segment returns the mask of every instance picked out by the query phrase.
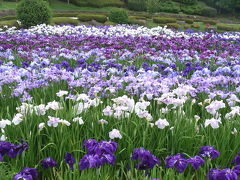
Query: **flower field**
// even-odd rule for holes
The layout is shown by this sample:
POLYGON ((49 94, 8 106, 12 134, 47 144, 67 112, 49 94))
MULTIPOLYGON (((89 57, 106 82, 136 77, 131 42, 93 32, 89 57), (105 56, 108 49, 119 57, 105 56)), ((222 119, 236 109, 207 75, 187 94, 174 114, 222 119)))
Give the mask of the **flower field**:
POLYGON ((26 30, 20 30, 10 29, 0 34, 0 179, 51 180, 77 180, 81 179, 112 180, 116 179, 143 180, 159 179, 164 180, 200 180, 204 179, 217 180, 225 179, 237 180, 240 172, 240 114, 240 32, 230 33, 179 32, 159 27, 150 29, 142 27, 121 25, 97 27, 75 26, 57 26, 39 25, 26 30))

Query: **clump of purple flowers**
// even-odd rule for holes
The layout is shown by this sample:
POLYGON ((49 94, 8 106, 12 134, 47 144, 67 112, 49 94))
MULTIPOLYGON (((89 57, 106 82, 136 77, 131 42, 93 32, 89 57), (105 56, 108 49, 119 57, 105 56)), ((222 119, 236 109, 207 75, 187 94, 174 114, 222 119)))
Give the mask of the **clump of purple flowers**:
POLYGON ((132 154, 131 160, 136 160, 140 162, 135 166, 135 167, 140 170, 144 170, 151 169, 157 164, 160 165, 160 160, 155 157, 155 156, 150 153, 150 151, 143 149, 145 148, 140 148, 138 149, 134 149, 134 152, 132 154))
POLYGON ((56 166, 57 166, 57 162, 50 157, 46 158, 45 159, 41 161, 41 166, 45 169, 52 168, 56 166))
POLYGON ((189 164, 192 164, 193 169, 197 170, 201 167, 200 166, 204 165, 205 162, 204 161, 200 156, 193 156, 195 157, 191 157, 188 159, 187 160, 189 164))
POLYGON ((233 169, 235 173, 239 176, 240 176, 240 165, 238 165, 233 168, 233 169))
POLYGON ((73 165, 75 164, 75 160, 72 154, 68 153, 66 153, 65 158, 64 158, 66 163, 69 165, 70 170, 74 171, 73 170, 73 165))
POLYGON ((227 168, 225 169, 221 169, 223 170, 217 169, 210 169, 209 174, 208 172, 207 178, 210 180, 226 180, 224 179, 229 180, 238 180, 238 178, 237 174, 234 170, 227 168))
POLYGON ((237 157, 236 155, 233 161, 231 162, 237 165, 240 165, 240 153, 239 151, 237 157))
POLYGON ((26 142, 22 141, 21 144, 15 145, 11 143, 4 141, 0 141, 0 161, 3 161, 3 156, 6 155, 10 158, 16 158, 17 155, 20 155, 24 152, 22 151, 27 151, 29 146, 28 145, 26 142))
POLYGON ((203 157, 211 158, 213 160, 220 156, 220 152, 219 152, 211 146, 202 146, 200 149, 199 155, 203 157))
POLYGON ((183 173, 187 167, 189 162, 188 160, 183 157, 183 154, 177 154, 173 156, 168 156, 165 160, 166 168, 175 168, 179 173, 183 173))
POLYGON ((86 149, 88 153, 79 161, 79 166, 80 170, 83 170, 89 168, 97 168, 106 164, 109 164, 114 165, 115 163, 116 158, 114 154, 114 152, 116 152, 118 146, 116 142, 110 141, 105 141, 97 142, 97 141, 93 139, 89 139, 89 140, 84 141, 83 145, 83 149, 86 149))
POLYGON ((13 177, 13 180, 18 180, 22 179, 27 180, 36 180, 38 175, 37 170, 34 168, 28 168, 26 167, 13 177))

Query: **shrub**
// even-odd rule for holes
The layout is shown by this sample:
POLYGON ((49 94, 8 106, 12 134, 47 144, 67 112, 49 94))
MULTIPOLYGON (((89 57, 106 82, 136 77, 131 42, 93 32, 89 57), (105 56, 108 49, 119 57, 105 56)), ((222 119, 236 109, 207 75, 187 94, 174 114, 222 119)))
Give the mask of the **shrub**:
POLYGON ((3 16, 5 17, 0 17, 0 21, 5 21, 12 20, 16 20, 16 16, 3 16))
POLYGON ((116 25, 118 23, 110 22, 112 21, 107 21, 103 24, 106 25, 116 25))
POLYGON ((204 24, 216 25, 217 23, 215 20, 205 19, 201 20, 198 21, 205 23, 204 24))
POLYGON ((197 29, 201 28, 200 27, 200 25, 198 24, 192 24, 191 27, 197 29))
POLYGON ((83 13, 79 13, 81 14, 77 14, 79 15, 77 16, 80 21, 84 22, 94 20, 98 21, 96 22, 105 23, 107 20, 107 16, 103 15, 89 14, 83 13))
POLYGON ((198 1, 196 0, 175 0, 173 1, 179 2, 185 4, 191 4, 191 5, 196 3, 198 1))
POLYGON ((19 28, 19 25, 17 21, 15 20, 11 20, 7 21, 1 21, 0 24, 0 28, 6 29, 5 28, 6 25, 8 28, 13 27, 19 28))
POLYGON ((148 0, 147 3, 147 10, 152 13, 159 12, 165 12, 176 13, 180 12, 180 8, 179 4, 172 1, 167 1, 163 2, 160 0, 148 0))
POLYGON ((217 13, 217 10, 215 8, 209 7, 205 7, 201 9, 201 15, 203 16, 212 17, 216 17, 217 13))
POLYGON ((194 20, 192 19, 184 19, 184 21, 188 24, 193 24, 194 22, 194 20))
POLYGON ((217 26, 217 30, 226 31, 239 31, 240 29, 240 27, 226 25, 224 24, 218 24, 217 26))
POLYGON ((123 7, 125 3, 120 0, 72 0, 72 3, 78 6, 82 6, 93 7, 97 8, 106 7, 123 7))
POLYGON ((26 28, 40 24, 46 23, 44 24, 49 24, 51 19, 51 11, 49 7, 48 3, 42 0, 22 0, 17 6, 17 18, 21 23, 24 28, 26 28))
POLYGON ((80 22, 76 19, 74 19, 67 17, 56 17, 52 19, 52 23, 56 24, 57 25, 62 25, 60 24, 68 25, 68 24, 77 26, 79 23, 80 22))
POLYGON ((129 16, 129 19, 132 19, 130 18, 135 19, 139 19, 146 20, 147 18, 143 16, 129 16))
POLYGON ((141 11, 145 11, 146 9, 146 0, 128 0, 127 5, 130 10, 141 11))
POLYGON ((76 17, 80 14, 78 13, 55 13, 54 12, 53 17, 76 17))
POLYGON ((169 23, 176 23, 177 22, 176 18, 171 18, 159 17, 155 17, 154 19, 153 17, 153 22, 156 23, 162 24, 169 23))
POLYGON ((143 26, 147 23, 143 21, 145 21, 146 20, 141 20, 133 18, 129 18, 129 23, 132 24, 137 24, 138 25, 143 26))
POLYGON ((184 25, 184 29, 190 29, 192 27, 189 25, 184 25))
POLYGON ((195 15, 193 14, 200 15, 201 15, 201 12, 202 6, 201 6, 197 4, 198 5, 185 5, 181 7, 182 12, 187 13, 185 14, 195 15))
POLYGON ((180 27, 180 25, 176 23, 168 23, 166 24, 168 28, 175 29, 179 29, 180 27))
POLYGON ((127 11, 119 9, 115 9, 111 11, 108 17, 109 17, 109 20, 116 23, 121 24, 127 24, 128 22, 128 16, 127 11))

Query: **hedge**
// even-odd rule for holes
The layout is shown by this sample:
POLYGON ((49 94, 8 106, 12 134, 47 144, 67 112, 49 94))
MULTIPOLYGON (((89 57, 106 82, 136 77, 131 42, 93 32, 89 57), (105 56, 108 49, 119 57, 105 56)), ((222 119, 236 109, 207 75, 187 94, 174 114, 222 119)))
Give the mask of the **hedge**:
POLYGON ((217 26, 217 30, 228 31, 240 31, 240 27, 226 25, 222 24, 218 24, 217 26))
POLYGON ((176 13, 180 12, 180 8, 179 3, 178 3, 171 1, 165 1, 163 2, 159 0, 148 0, 147 3, 147 8, 148 12, 154 13, 159 12, 165 12, 176 13))
POLYGON ((130 10, 139 11, 146 11, 147 7, 146 9, 146 0, 128 0, 127 3, 127 5, 130 10))
POLYGON ((106 7, 124 7, 125 3, 120 0, 72 0, 72 3, 78 6, 93 7, 97 8, 106 7))
POLYGON ((77 17, 79 13, 55 13, 54 12, 53 17, 77 17))
POLYGON ((202 16, 211 17, 216 17, 217 15, 217 10, 215 8, 209 7, 203 7, 201 10, 201 14, 202 16))
POLYGON ((134 18, 129 18, 129 24, 136 24, 141 26, 145 26, 143 25, 147 24, 142 21, 138 19, 134 18))
POLYGON ((11 27, 15 27, 19 28, 20 27, 17 21, 18 20, 11 20, 7 21, 1 21, 0 24, 0 28, 4 28, 4 26, 8 26, 10 28, 11 27))
POLYGON ((16 20, 16 16, 3 16, 5 17, 0 17, 0 21, 5 21, 12 20, 16 20))
POLYGON ((84 13, 80 13, 79 15, 78 13, 78 17, 77 15, 79 21, 85 22, 87 21, 96 20, 97 22, 104 23, 107 21, 107 16, 105 15, 88 14, 84 13))
POLYGON ((128 14, 126 10, 122 9, 112 9, 108 16, 109 20, 116 23, 121 24, 127 24, 129 23, 128 18, 128 14))
POLYGON ((184 19, 184 21, 188 24, 193 24, 194 22, 194 20, 192 19, 184 19))
POLYGON ((21 26, 25 28, 30 28, 28 27, 34 26, 40 24, 49 24, 51 21, 52 15, 52 11, 47 2, 42 0, 21 0, 17 5, 16 9, 16 13, 17 19, 18 20, 21 22, 21 26))
POLYGON ((180 27, 180 25, 176 23, 167 23, 166 26, 167 24, 167 28, 175 29, 179 29, 180 27))
POLYGON ((52 23, 58 25, 65 24, 63 25, 68 25, 68 24, 77 26, 78 24, 79 26, 79 21, 77 19, 73 19, 69 17, 55 17, 52 19, 52 23))
POLYGON ((175 18, 170 18, 158 17, 154 17, 153 20, 154 23, 164 24, 167 23, 176 23, 177 21, 177 19, 175 18))
POLYGON ((204 23, 205 24, 216 25, 218 23, 214 20, 212 20, 208 19, 210 20, 206 19, 202 19, 204 20, 199 20, 199 21, 204 23))
POLYGON ((190 29, 192 27, 189 25, 184 25, 184 29, 190 29))
POLYGON ((110 22, 112 21, 107 21, 103 24, 106 25, 116 25, 118 23, 110 22))
POLYGON ((201 28, 200 27, 200 25, 198 24, 192 24, 191 27, 197 29, 201 28))
POLYGON ((143 16, 129 16, 130 20, 131 18, 134 19, 139 19, 146 20, 147 18, 143 16))

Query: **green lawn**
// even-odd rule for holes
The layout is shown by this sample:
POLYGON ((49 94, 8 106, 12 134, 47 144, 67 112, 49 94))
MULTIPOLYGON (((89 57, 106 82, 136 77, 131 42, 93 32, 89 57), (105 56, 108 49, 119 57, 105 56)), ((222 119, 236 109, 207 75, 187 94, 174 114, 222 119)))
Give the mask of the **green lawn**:
POLYGON ((0 2, 0 10, 14 9, 16 8, 16 2, 8 2, 2 1, 4 2, 0 2))

